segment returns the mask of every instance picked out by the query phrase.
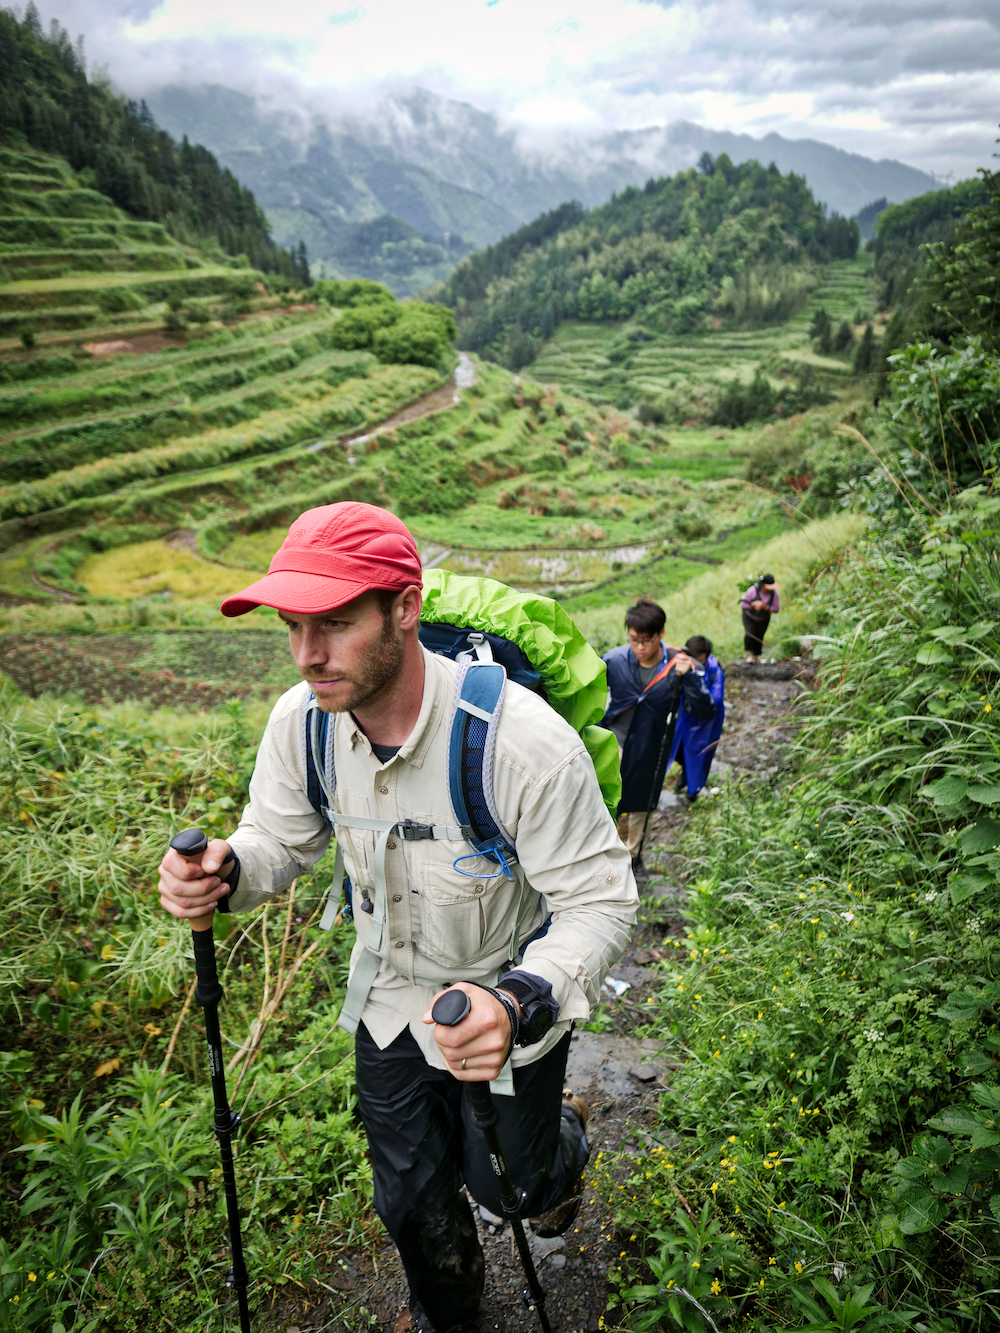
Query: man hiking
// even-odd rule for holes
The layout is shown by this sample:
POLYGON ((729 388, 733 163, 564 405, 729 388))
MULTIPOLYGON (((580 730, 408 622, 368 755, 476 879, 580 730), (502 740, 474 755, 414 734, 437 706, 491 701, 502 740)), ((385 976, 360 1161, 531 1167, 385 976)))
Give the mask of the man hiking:
POLYGON ((694 662, 683 650, 662 643, 666 617, 663 608, 648 598, 640 598, 625 614, 628 643, 603 655, 608 671, 609 702, 602 724, 614 732, 621 748, 622 796, 618 812, 635 874, 642 879, 646 873, 641 854, 650 809, 656 805, 662 786, 680 696, 691 716, 701 719, 715 715, 715 707, 701 677, 692 670, 694 662))
POLYGON ((230 838, 212 840, 199 868, 170 850, 159 868, 161 904, 176 918, 195 918, 209 910, 246 911, 279 895, 326 851, 332 832, 309 798, 303 717, 311 693, 329 720, 328 750, 335 777, 330 813, 352 883, 358 933, 341 1024, 355 1030, 358 1104, 369 1141, 377 1211, 399 1249, 410 1287, 410 1327, 429 1333, 454 1333, 474 1325, 484 1285, 484 1260, 463 1186, 494 1215, 502 1210, 483 1136, 475 1129, 463 1083, 494 1080, 500 1133, 512 1177, 526 1191, 522 1211, 543 1235, 560 1233, 576 1215, 587 1148, 587 1107, 579 1097, 562 1098, 571 1024, 585 1018, 632 934, 638 899, 627 853, 604 803, 592 761, 577 733, 538 696, 508 680, 492 758, 494 813, 517 847, 514 867, 475 853, 456 822, 449 795, 449 743, 459 665, 422 648, 418 635, 423 573, 414 539, 399 518, 373 505, 341 503, 310 510, 295 520, 266 577, 223 603, 223 613, 234 617, 262 605, 274 607, 288 627, 292 653, 304 681, 277 700, 263 736, 241 822, 230 838), (458 1026, 434 1025, 430 1011, 435 998, 452 984, 468 993, 472 1010, 458 1026))

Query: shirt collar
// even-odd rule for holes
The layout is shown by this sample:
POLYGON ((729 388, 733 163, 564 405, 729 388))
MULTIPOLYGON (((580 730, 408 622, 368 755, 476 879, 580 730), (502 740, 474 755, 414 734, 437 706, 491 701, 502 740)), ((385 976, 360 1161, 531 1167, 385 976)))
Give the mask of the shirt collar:
MULTIPOLYGON (((405 759, 416 767, 420 767, 441 721, 451 694, 450 681, 438 658, 429 652, 421 645, 424 667, 424 685, 421 706, 414 728, 393 759, 405 759)), ((348 735, 352 748, 359 743, 371 754, 370 741, 351 713, 347 715, 349 730, 348 735)))

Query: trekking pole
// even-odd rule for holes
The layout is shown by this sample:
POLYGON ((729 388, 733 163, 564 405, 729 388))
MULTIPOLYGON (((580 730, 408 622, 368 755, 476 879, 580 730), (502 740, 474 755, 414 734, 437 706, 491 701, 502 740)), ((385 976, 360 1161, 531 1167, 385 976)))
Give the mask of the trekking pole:
MULTIPOLYGON (((195 994, 196 1002, 203 1007, 214 1104, 214 1130, 220 1146, 232 1258, 232 1263, 226 1277, 226 1286, 236 1290, 239 1312, 241 1333, 251 1333, 248 1299, 248 1276, 243 1252, 232 1148, 232 1140, 241 1122, 240 1116, 230 1108, 227 1094, 218 1007, 224 993, 218 978, 212 927, 214 909, 207 916, 192 920, 192 927, 197 986, 195 994)), ((202 829, 190 828, 175 836, 170 843, 171 848, 187 860, 199 862, 208 845, 208 839, 202 829)))
POLYGON ((665 724, 662 740, 654 769, 653 778, 648 801, 640 844, 637 856, 641 858, 653 807, 658 796, 657 777, 666 752, 668 735, 672 735, 669 717, 665 724))
MULTIPOLYGON (((483 1134, 492 1168, 498 1182, 503 1215, 510 1223, 527 1284, 521 1296, 527 1308, 536 1310, 543 1333, 552 1333, 545 1309, 545 1293, 539 1282, 519 1214, 525 1191, 514 1186, 507 1167, 497 1127, 498 1118, 487 1081, 465 1083, 477 1126, 483 1134)), ((453 1027, 461 1022, 471 1010, 471 1002, 466 992, 452 988, 438 998, 430 1012, 434 1022, 453 1027)))

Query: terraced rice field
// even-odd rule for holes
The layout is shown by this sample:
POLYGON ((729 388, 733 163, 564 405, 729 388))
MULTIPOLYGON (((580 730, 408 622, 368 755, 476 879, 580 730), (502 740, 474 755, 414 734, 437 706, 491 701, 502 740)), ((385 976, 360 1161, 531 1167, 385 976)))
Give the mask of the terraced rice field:
MULTIPOLYGON (((266 610, 223 630, 217 603, 265 569, 292 519, 313 505, 354 498, 390 506, 411 524, 427 563, 552 595, 586 618, 645 593, 662 599, 725 561, 738 560, 793 527, 777 500, 741 480, 753 430, 654 429, 571 390, 593 388, 602 346, 614 332, 598 325, 560 329, 538 370, 547 378, 563 347, 576 370, 559 386, 464 358, 460 369, 383 365, 370 353, 337 351, 330 334, 340 312, 299 299, 278 309, 258 273, 213 267, 154 225, 127 220, 107 199, 76 188, 65 163, 6 154, 7 188, 0 207, 0 312, 34 321, 38 347, 0 344, 0 614, 4 669, 31 692, 69 687, 97 696, 213 703, 234 693, 281 688, 285 649, 266 610), (167 280, 185 292, 184 320, 167 327, 167 280), (58 625, 73 632, 60 673, 58 625), (69 311, 87 334, 66 334, 69 311)), ((643 346, 628 371, 650 388, 750 364, 766 346, 807 357, 804 312, 782 329, 643 346)), ((823 298, 833 312, 858 299, 863 284, 857 264, 830 273, 823 298)))
POLYGON ((835 385, 848 379, 851 369, 848 357, 820 356, 810 346, 808 330, 816 306, 824 306, 836 325, 843 319, 854 325, 857 316, 874 314, 865 273, 870 261, 864 254, 857 259, 830 264, 805 306, 794 317, 778 325, 744 330, 724 330, 679 336, 650 333, 647 341, 635 344, 623 361, 615 343, 619 325, 568 321, 560 325, 534 364, 531 372, 544 382, 557 383, 565 390, 612 403, 623 393, 631 401, 697 400, 701 387, 730 379, 750 380, 758 366, 763 366, 778 387, 780 376, 806 369, 835 385))

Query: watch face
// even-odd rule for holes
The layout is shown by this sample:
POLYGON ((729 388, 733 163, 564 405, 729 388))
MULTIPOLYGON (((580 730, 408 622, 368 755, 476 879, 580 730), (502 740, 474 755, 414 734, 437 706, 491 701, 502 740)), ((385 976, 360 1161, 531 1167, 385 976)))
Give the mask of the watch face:
POLYGON ((545 1003, 537 1002, 529 1007, 528 1012, 522 1017, 522 1028, 525 1037, 524 1044, 529 1045, 534 1044, 542 1039, 552 1026, 553 1018, 550 1008, 545 1003))

